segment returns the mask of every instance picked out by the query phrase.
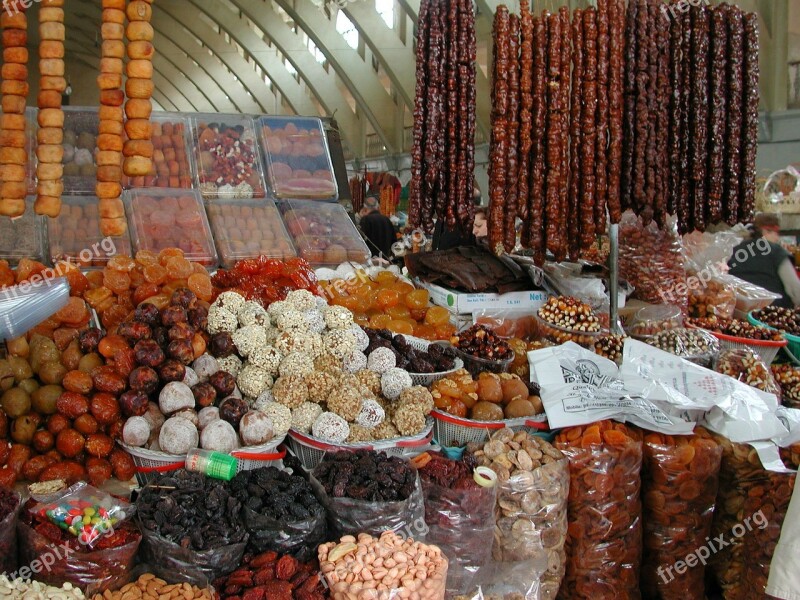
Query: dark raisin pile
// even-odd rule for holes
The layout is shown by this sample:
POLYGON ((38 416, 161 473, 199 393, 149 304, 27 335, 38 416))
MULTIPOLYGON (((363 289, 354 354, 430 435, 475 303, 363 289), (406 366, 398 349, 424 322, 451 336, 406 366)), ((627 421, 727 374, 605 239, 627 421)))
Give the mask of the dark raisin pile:
POLYGON ((343 451, 327 454, 314 471, 314 476, 321 484, 328 495, 335 497, 347 497, 355 499, 371 501, 399 501, 408 499, 414 491, 416 474, 407 461, 397 457, 390 457, 385 454, 369 450, 362 450, 354 452, 343 451))
POLYGON ((324 510, 314 495, 310 483, 301 476, 289 474, 274 467, 263 467, 255 470, 240 472, 230 483, 232 493, 243 505, 260 514, 285 522, 295 522, 319 516, 324 510))
POLYGON ((417 350, 409 343, 403 335, 396 335, 385 329, 380 330, 364 328, 370 340, 370 344, 365 353, 369 355, 372 351, 380 347, 386 347, 393 351, 396 357, 398 367, 413 373, 431 373, 448 371, 454 368, 456 353, 452 347, 438 344, 431 344, 427 351, 417 350))
POLYGON ((246 532, 240 518, 242 503, 231 494, 229 484, 209 478, 202 474, 181 469, 172 474, 161 475, 142 489, 136 503, 137 513, 144 529, 154 532, 185 548, 202 551, 245 541, 246 532))

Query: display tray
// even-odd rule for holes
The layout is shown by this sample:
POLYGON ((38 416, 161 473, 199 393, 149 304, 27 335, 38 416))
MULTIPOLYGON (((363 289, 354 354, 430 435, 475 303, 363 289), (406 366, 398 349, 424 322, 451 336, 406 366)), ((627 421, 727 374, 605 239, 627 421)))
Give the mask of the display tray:
POLYGON ((275 204, 271 199, 259 200, 223 201, 209 203, 206 208, 222 268, 232 268, 238 260, 262 256, 278 259, 287 259, 297 255, 275 204))
POLYGON ((63 171, 64 195, 89 195, 95 193, 96 181, 96 170, 95 153, 97 149, 97 138, 99 127, 99 116, 97 107, 64 107, 64 142, 63 171))
POLYGON ((191 124, 197 174, 197 185, 204 199, 212 200, 223 198, 262 198, 265 194, 265 184, 258 142, 256 136, 256 124, 252 117, 244 115, 224 114, 199 114, 191 117, 191 124))
POLYGON ((369 249, 344 208, 337 203, 321 203, 312 201, 286 200, 278 203, 287 229, 292 238, 299 256, 305 259, 313 266, 336 266, 347 261, 363 263, 371 256, 369 249))
MULTIPOLYGON (((27 158, 25 168, 25 178, 27 193, 29 195, 36 194, 36 166, 37 162, 36 151, 36 138, 38 129, 37 116, 37 109, 29 106, 25 111, 24 150, 27 158)), ((3 174, 0 168, 0 186, 3 182, 3 174)), ((0 110, 0 116, 4 113, 0 110)), ((14 180, 19 182, 19 179, 14 180)))
POLYGON ((26 210, 22 217, 14 219, 0 218, 0 260, 6 260, 12 267, 17 265, 21 259, 27 258, 43 262, 45 257, 44 230, 44 217, 36 216, 33 208, 35 197, 29 196, 26 200, 26 210))
POLYGON ((307 117, 277 117, 265 116, 258 119, 258 128, 265 160, 265 171, 270 189, 274 197, 280 199, 294 199, 335 200, 339 196, 324 130, 320 119, 307 117))
POLYGON ((184 251, 186 259, 213 268, 217 266, 217 255, 206 214, 199 192, 192 190, 176 190, 159 188, 127 190, 124 195, 125 205, 134 253, 143 250, 158 252, 166 248, 175 247, 184 251))
POLYGON ((193 145, 190 134, 190 125, 188 117, 178 113, 160 112, 151 114, 151 138, 153 145, 153 169, 149 176, 139 177, 131 177, 123 176, 122 182, 124 187, 129 188, 152 187, 192 189, 195 179, 192 156, 193 145))
POLYGON ((104 267, 113 255, 132 255, 132 248, 128 232, 123 236, 105 236, 100 232, 99 205, 98 199, 93 196, 68 196, 62 198, 62 208, 58 217, 47 219, 48 256, 52 264, 64 260, 86 269, 104 267))

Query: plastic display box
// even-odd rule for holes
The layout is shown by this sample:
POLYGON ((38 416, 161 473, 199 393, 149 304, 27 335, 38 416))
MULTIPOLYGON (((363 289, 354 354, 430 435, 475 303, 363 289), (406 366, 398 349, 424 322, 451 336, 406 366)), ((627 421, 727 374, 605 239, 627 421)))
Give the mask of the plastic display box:
POLYGON ((204 265, 209 268, 215 268, 217 264, 217 255, 203 203, 198 191, 190 190, 176 190, 160 188, 134 189, 125 192, 124 197, 131 239, 134 253, 143 250, 158 252, 166 248, 175 247, 183 250, 187 259, 204 265))
POLYGON ((301 117, 274 117, 264 116, 257 121, 265 160, 265 170, 269 187, 273 196, 279 199, 302 199, 335 201, 338 196, 338 190, 325 134, 321 120, 317 118, 301 117))
POLYGON ((188 117, 178 113, 154 112, 151 116, 151 139, 154 147, 153 168, 150 175, 143 177, 123 177, 123 186, 127 188, 158 187, 162 188, 191 189, 195 182, 190 121, 188 117))
POLYGON ((197 176, 197 186, 205 200, 223 199, 238 199, 261 198, 265 196, 265 186, 255 122, 251 117, 244 115, 222 114, 198 114, 191 118, 197 176))
POLYGON ((35 215, 33 207, 35 197, 29 196, 26 201, 26 210, 23 216, 16 219, 0 218, 0 260, 7 260, 10 266, 15 266, 23 257, 44 262, 45 253, 44 242, 44 217, 35 215))
POLYGON ((335 266, 347 261, 364 263, 371 255, 366 243, 343 207, 337 203, 323 203, 311 201, 287 200, 279 203, 286 228, 291 236, 298 254, 314 266, 335 266))
POLYGON ((99 127, 99 116, 97 107, 92 108, 86 107, 64 107, 64 138, 63 145, 64 149, 63 166, 64 195, 91 195, 95 193, 97 169, 95 159, 96 144, 99 127))
POLYGON ((62 207, 60 215, 53 219, 47 219, 48 256, 52 264, 64 260, 79 265, 82 269, 101 268, 105 266, 110 258, 115 255, 132 255, 132 248, 128 232, 122 236, 105 236, 100 232, 99 203, 98 198, 91 196, 62 197, 62 207))
POLYGON ((282 221, 278 210, 273 200, 263 200, 211 202, 207 206, 207 212, 222 267, 231 269, 237 261, 248 258, 254 258, 262 255, 271 258, 286 259, 297 255, 282 221))

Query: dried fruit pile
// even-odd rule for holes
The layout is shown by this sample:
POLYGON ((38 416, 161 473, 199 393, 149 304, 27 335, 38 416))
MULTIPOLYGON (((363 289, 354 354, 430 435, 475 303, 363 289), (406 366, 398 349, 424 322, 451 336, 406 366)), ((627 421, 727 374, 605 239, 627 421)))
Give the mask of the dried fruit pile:
POLYGON ((403 335, 395 335, 388 329, 377 330, 365 327, 365 332, 369 338, 370 344, 365 352, 368 356, 377 348, 387 348, 395 355, 396 361, 395 366, 407 370, 412 373, 434 373, 452 370, 455 365, 455 353, 451 347, 434 344, 430 345, 426 351, 416 349, 410 345, 403 335))
POLYGON ((254 556, 245 555, 241 565, 233 572, 214 581, 214 587, 220 600, 324 600, 327 596, 320 579, 314 562, 301 563, 291 556, 280 556, 274 552, 268 551, 254 556))
POLYGON ((753 317, 762 323, 786 333, 794 335, 800 335, 800 310, 795 309, 791 309, 775 306, 769 306, 765 308, 754 312, 753 317))
POLYGON ((719 333, 730 336, 755 340, 770 341, 780 341, 783 339, 780 333, 772 329, 753 325, 747 322, 736 319, 728 319, 712 316, 705 318, 691 318, 686 320, 686 324, 710 331, 719 333))
POLYGON ((314 470, 313 474, 328 495, 335 498, 350 498, 375 502, 394 502, 408 499, 415 489, 416 473, 407 461, 397 457, 390 457, 385 454, 367 450, 358 450, 353 452, 341 451, 327 454, 314 470))
POLYGON ((543 407, 540 399, 519 376, 504 373, 499 375, 482 371, 475 380, 465 369, 461 369, 448 376, 433 383, 431 387, 435 407, 456 416, 482 421, 492 421, 532 416, 543 413, 543 407))
POLYGON ((196 159, 200 189, 205 199, 230 198, 260 198, 264 196, 264 183, 260 167, 261 163, 255 135, 255 124, 251 118, 228 115, 225 122, 209 122, 199 121, 195 123, 196 141, 195 145, 196 159))
POLYGON ((212 279, 217 292, 226 291, 236 291, 248 299, 260 302, 265 307, 278 300, 284 300, 289 291, 304 289, 316 294, 319 290, 316 276, 308 263, 302 258, 293 258, 283 261, 262 256, 255 259, 247 259, 240 261, 230 270, 219 269, 212 279))
POLYGON ((448 340, 455 332, 455 327, 450 322, 450 314, 447 309, 430 305, 428 290, 418 289, 389 271, 382 271, 369 278, 362 272, 357 272, 354 280, 347 281, 337 280, 323 286, 330 303, 346 307, 354 313, 354 320, 363 326, 378 329, 387 329, 395 333, 401 333, 429 340, 448 340))
POLYGON ((134 475, 132 459, 123 451, 115 447, 114 441, 121 436, 123 423, 116 396, 126 385, 124 375, 120 372, 121 364, 114 363, 104 366, 104 357, 110 360, 114 358, 108 347, 98 348, 99 330, 89 329, 81 333, 79 339, 58 339, 69 342, 61 350, 54 340, 34 334, 29 344, 23 339, 15 340, 9 347, 9 358, 0 361, 0 407, 0 485, 12 486, 16 480, 41 481, 60 478, 72 482, 85 479, 97 486, 113 475, 126 482, 134 475))
POLYGON ((782 364, 780 365, 772 365, 771 369, 774 377, 781 389, 783 404, 790 408, 800 408, 800 368, 794 366, 789 364, 782 364))
POLYGON ((93 595, 92 600, 144 600, 155 597, 166 600, 213 600, 213 594, 208 588, 204 589, 186 583, 168 584, 162 579, 156 578, 151 572, 142 575, 135 581, 124 586, 117 591, 93 595))
POLYGON ((170 474, 160 475, 142 490, 136 502, 136 507, 139 523, 145 533, 155 534, 180 546, 198 551, 209 550, 246 541, 246 531, 240 517, 242 504, 232 494, 228 484, 197 473, 180 470, 170 474))
POLYGON ((762 391, 774 394, 780 399, 782 392, 781 388, 777 383, 768 365, 748 347, 732 349, 721 352, 715 366, 716 371, 743 382, 762 391))
POLYGON ((658 576, 661 565, 672 565, 704 545, 710 533, 718 487, 718 479, 722 450, 707 431, 698 427, 693 436, 672 436, 653 433, 646 434, 644 440, 644 459, 642 489, 644 538, 644 550, 641 578, 642 588, 649 597, 692 600, 704 600, 704 565, 697 565, 667 580, 658 576))
POLYGON ((567 556, 567 569, 562 594, 566 597, 595 597, 638 598, 642 531, 640 491, 641 484, 642 444, 639 433, 624 425, 606 420, 589 426, 568 428, 558 434, 555 444, 570 460, 569 513, 569 533, 566 546, 567 556))

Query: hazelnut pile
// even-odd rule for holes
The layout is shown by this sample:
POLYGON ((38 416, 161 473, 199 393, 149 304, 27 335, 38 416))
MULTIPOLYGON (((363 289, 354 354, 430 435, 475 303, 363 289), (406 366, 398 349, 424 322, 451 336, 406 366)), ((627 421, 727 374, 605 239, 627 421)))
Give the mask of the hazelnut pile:
POLYGON ((759 321, 767 325, 792 335, 800 335, 800 311, 776 306, 769 306, 753 313, 753 317, 759 321))
POLYGON ((599 337, 595 340, 594 347, 594 352, 599 355, 609 359, 619 364, 622 360, 625 336, 614 334, 610 334, 599 337))
POLYGON ((710 331, 722 334, 740 338, 765 341, 780 341, 783 339, 781 334, 775 330, 753 325, 745 321, 734 319, 727 319, 713 316, 705 318, 693 318, 687 319, 686 323, 693 326, 710 331))
POLYGON ((646 342, 655 347, 680 357, 685 358, 703 357, 719 354, 719 341, 708 333, 701 330, 679 328, 665 331, 657 334, 646 342))
POLYGON ((565 296, 551 297, 538 309, 538 316, 551 325, 574 331, 585 332, 599 332, 601 328, 600 321, 590 306, 573 297, 565 296))
POLYGON ((452 338, 451 343, 460 351, 471 356, 487 360, 504 361, 513 358, 513 352, 507 341, 500 338, 492 329, 480 324, 475 324, 452 338))
POLYGON ((782 392, 782 397, 784 405, 790 408, 800 408, 800 368, 794 366, 790 364, 782 364, 778 365, 772 365, 771 369, 772 373, 782 392))
POLYGON ((781 394, 781 389, 776 382, 769 367, 748 347, 732 350, 723 351, 720 355, 715 368, 718 372, 732 377, 762 391, 775 394, 780 398, 781 394))

